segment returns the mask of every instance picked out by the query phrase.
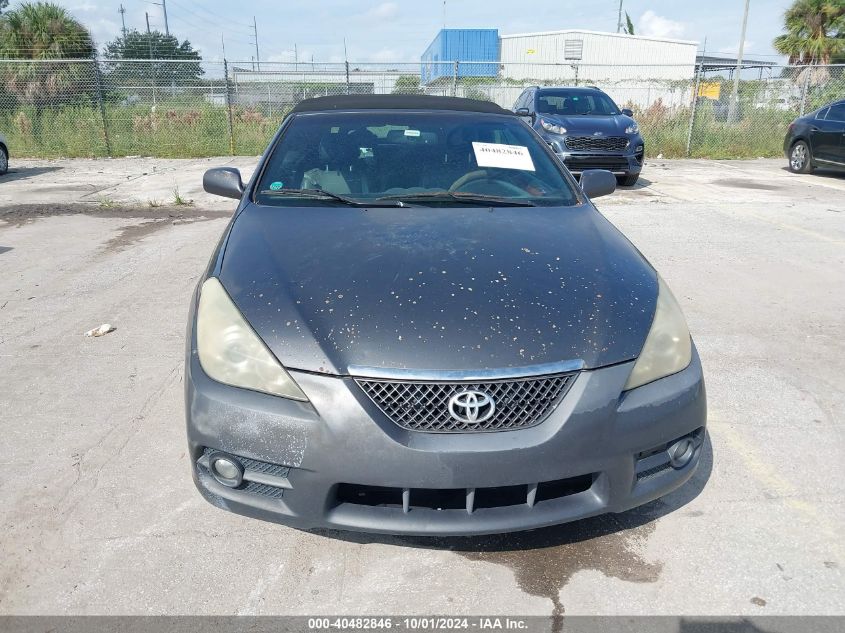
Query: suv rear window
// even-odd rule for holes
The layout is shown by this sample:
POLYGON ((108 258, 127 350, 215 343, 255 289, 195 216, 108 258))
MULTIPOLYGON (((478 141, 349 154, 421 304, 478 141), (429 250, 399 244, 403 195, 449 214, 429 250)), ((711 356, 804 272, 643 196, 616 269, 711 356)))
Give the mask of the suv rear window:
POLYGON ((454 192, 468 198, 476 195, 544 206, 577 204, 579 199, 571 180, 565 176, 562 167, 530 129, 517 117, 481 113, 400 111, 387 110, 360 112, 331 112, 296 115, 272 151, 258 185, 255 201, 267 205, 338 204, 337 200, 304 196, 297 199, 297 190, 318 191, 341 195, 359 202, 410 197, 414 204, 450 205, 455 201, 433 199, 435 194, 445 197, 454 192))

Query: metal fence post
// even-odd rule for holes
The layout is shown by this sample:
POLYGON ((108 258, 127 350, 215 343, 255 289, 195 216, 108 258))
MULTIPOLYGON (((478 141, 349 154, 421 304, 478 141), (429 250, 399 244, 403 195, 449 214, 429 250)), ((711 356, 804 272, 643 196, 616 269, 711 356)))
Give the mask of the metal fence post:
POLYGON ((228 63, 226 59, 224 59, 225 94, 225 98, 227 110, 227 117, 228 131, 230 150, 230 155, 235 155, 235 148, 233 122, 233 117, 230 86, 228 70, 228 63))
POLYGON ((98 60, 95 55, 92 61, 94 69, 96 88, 96 95, 101 121, 103 137, 105 144, 106 154, 110 158, 112 154, 110 140, 107 123, 102 86, 102 78, 98 60))
POLYGON ((459 62, 455 60, 454 64, 452 90, 451 96, 457 96, 457 89, 459 70, 459 62))
POLYGON ((349 95, 350 93, 350 72, 348 59, 345 63, 346 88, 346 94, 349 95))
POLYGON ((696 114, 697 110, 698 98, 700 87, 701 78, 703 71, 703 61, 700 62, 696 71, 695 82, 694 80, 690 118, 687 132, 686 147, 686 157, 690 157, 691 153, 691 146, 696 114))

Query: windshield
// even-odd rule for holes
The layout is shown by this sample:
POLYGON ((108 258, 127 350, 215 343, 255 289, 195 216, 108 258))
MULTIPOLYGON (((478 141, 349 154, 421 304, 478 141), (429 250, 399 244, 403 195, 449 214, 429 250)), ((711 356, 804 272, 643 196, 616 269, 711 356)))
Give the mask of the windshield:
POLYGON ((556 90, 539 92, 536 110, 541 113, 569 116, 578 115, 604 115, 608 116, 620 114, 616 104, 607 96, 599 92, 589 92, 582 90, 556 90))
POLYGON ((370 111, 362 112, 300 114, 294 118, 272 151, 258 185, 255 198, 259 204, 286 206, 305 206, 379 203, 384 206, 422 205, 441 206, 531 206, 575 205, 580 200, 561 167, 527 126, 515 116, 456 112, 370 111))

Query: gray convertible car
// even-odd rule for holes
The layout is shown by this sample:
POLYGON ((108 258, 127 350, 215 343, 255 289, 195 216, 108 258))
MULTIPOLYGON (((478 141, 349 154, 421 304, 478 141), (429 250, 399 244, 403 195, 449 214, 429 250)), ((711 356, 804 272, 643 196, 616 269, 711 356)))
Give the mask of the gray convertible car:
POLYGON ((679 305, 658 273, 590 201, 613 191, 617 181, 609 171, 584 170, 579 184, 536 132, 517 116, 491 103, 443 97, 355 95, 304 100, 287 116, 247 185, 233 168, 210 169, 204 177, 205 190, 240 201, 195 291, 188 322, 185 386, 188 437, 194 481, 206 499, 222 509, 303 528, 333 528, 397 534, 468 535, 524 530, 629 509, 683 486, 697 468, 705 435, 706 407, 702 369, 679 305))

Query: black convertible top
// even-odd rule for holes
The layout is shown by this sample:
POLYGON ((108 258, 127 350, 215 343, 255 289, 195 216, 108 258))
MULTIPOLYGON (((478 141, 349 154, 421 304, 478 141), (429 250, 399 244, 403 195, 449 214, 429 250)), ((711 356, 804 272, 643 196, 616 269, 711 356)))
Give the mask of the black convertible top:
POLYGON ((333 110, 401 109, 466 111, 483 113, 504 114, 514 114, 510 111, 505 109, 492 102, 472 99, 426 95, 386 94, 388 95, 347 95, 319 97, 303 100, 293 108, 292 112, 315 112, 333 110))

